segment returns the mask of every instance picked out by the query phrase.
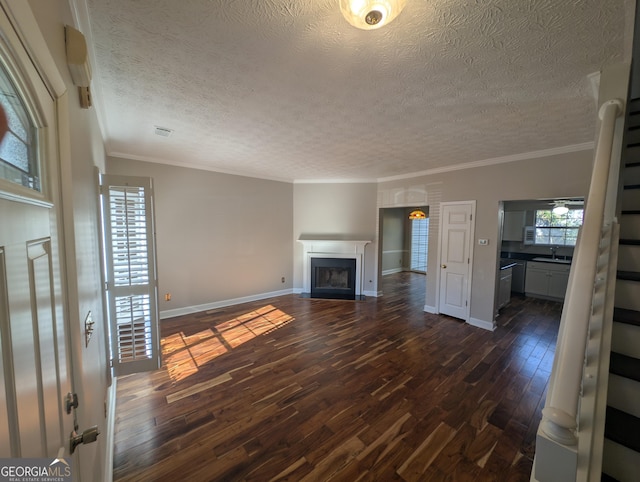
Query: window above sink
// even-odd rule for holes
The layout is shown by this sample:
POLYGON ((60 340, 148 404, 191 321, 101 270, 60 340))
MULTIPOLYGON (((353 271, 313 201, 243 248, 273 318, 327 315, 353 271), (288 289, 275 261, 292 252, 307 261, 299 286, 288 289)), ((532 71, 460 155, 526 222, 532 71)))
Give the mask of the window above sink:
POLYGON ((582 225, 583 213, 583 208, 569 208, 568 212, 564 214, 556 214, 550 209, 539 209, 535 211, 535 228, 534 245, 555 246, 575 246, 577 239, 579 229, 582 225))

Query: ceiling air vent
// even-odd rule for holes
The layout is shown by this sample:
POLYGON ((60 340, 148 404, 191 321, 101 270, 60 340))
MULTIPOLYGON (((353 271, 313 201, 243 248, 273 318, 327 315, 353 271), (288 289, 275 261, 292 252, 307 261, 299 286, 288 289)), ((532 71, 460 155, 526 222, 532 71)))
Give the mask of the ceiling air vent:
POLYGON ((173 130, 168 128, 164 127, 155 126, 155 134, 159 136, 165 137, 169 137, 172 134, 173 130))

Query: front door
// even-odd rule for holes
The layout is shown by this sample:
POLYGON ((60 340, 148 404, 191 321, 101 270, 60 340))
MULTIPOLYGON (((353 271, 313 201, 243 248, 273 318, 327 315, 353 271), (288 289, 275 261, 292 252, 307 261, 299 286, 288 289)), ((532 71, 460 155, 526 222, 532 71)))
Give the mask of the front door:
POLYGON ((55 101, 37 72, 5 13, 0 8, 0 99, 8 124, 8 130, 3 129, 0 147, 0 381, 0 457, 56 458, 69 456, 68 444, 73 425, 73 415, 66 412, 65 397, 71 390, 71 378, 65 315, 59 233, 58 149, 58 136, 55 101))
POLYGON ((470 278, 471 269, 472 227, 474 203, 470 202, 462 203, 441 203, 442 219, 439 300, 439 313, 468 321, 469 316, 470 278))

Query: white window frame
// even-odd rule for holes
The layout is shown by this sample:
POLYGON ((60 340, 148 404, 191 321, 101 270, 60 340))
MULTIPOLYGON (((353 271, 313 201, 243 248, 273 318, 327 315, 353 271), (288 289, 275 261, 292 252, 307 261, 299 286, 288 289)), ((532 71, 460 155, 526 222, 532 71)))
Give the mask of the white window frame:
POLYGON ((115 376, 159 369, 161 365, 160 335, 158 305, 156 257, 153 200, 153 186, 151 178, 105 175, 100 175, 104 243, 106 297, 107 301, 112 362, 115 376), (123 214, 119 205, 119 213, 114 214, 111 208, 121 202, 119 194, 131 192, 131 199, 125 203, 131 214, 123 214))
MULTIPOLYGON (((539 231, 543 230, 545 231, 556 230, 560 229, 565 230, 575 229, 579 231, 581 226, 554 225, 546 226, 540 226, 537 224, 538 212, 544 211, 547 212, 552 212, 552 209, 536 209, 534 215, 534 222, 535 228, 534 245, 541 246, 552 246, 575 247, 575 243, 571 244, 566 243, 567 238, 565 234, 564 238, 564 242, 562 243, 538 242, 539 236, 539 231)), ((584 217, 584 212, 583 208, 569 208, 569 212, 574 211, 581 211, 584 217)), ((546 238, 550 238, 550 232, 548 237, 546 238)), ((577 240, 577 234, 576 236, 576 242, 577 240)))
POLYGON ((32 89, 25 77, 16 76, 15 72, 20 72, 20 67, 12 57, 5 54, 10 48, 6 43, 4 39, 0 37, 0 51, 1 59, 16 91, 20 95, 33 129, 31 147, 34 151, 33 155, 37 164, 37 173, 39 180, 39 189, 34 189, 0 177, 0 197, 14 201, 28 203, 46 207, 52 207, 51 190, 48 184, 49 178, 46 163, 42 162, 47 146, 50 133, 48 131, 52 127, 47 125, 43 114, 37 107, 37 102, 32 93, 32 89))

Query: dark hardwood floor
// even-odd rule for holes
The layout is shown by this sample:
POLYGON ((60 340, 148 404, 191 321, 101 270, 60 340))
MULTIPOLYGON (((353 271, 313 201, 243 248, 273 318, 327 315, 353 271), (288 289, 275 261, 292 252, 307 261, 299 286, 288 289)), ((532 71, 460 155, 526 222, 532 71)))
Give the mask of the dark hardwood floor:
POLYGON ((424 275, 401 273, 383 278, 384 297, 357 302, 305 299, 292 295, 162 321, 163 370, 118 379, 114 480, 123 481, 261 481, 278 480, 301 481, 431 481, 529 481, 534 451, 535 437, 553 358, 561 308, 561 304, 515 296, 503 310, 494 333, 473 327, 452 318, 424 313, 424 275))

